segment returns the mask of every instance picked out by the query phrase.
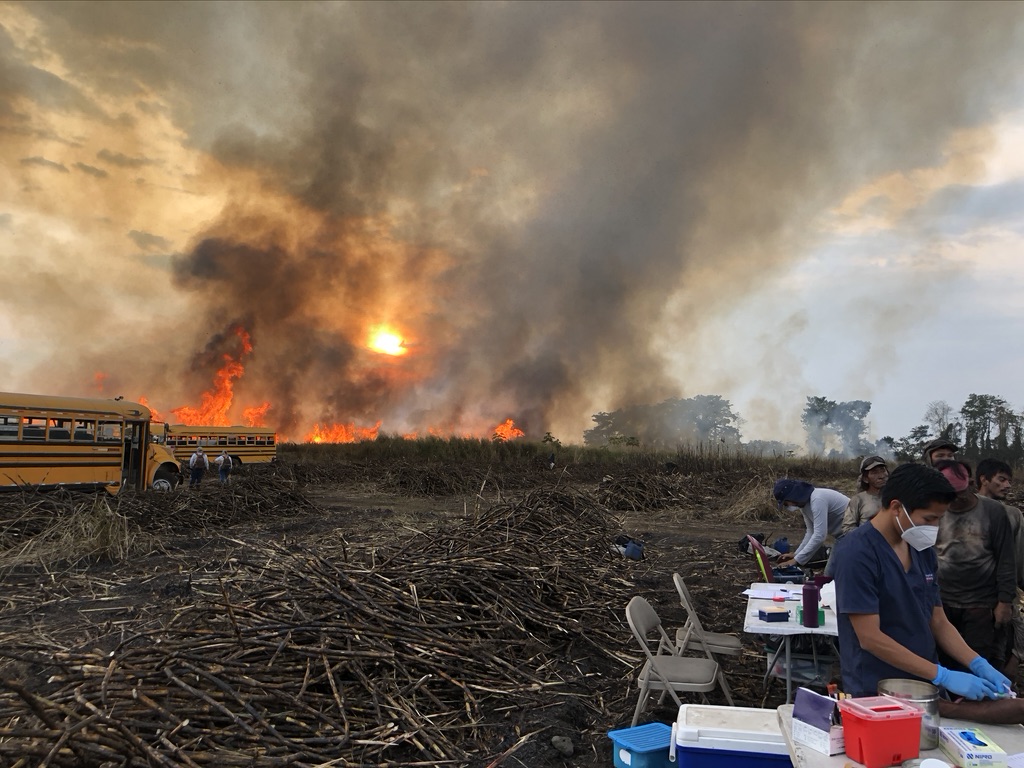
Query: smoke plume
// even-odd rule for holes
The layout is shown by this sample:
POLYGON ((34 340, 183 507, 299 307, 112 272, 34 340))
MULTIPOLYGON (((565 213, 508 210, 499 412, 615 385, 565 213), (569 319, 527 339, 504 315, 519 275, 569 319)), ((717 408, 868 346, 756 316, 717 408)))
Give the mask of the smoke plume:
MULTIPOLYGON (((1022 16, 1012 4, 552 3, 108 4, 28 6, 41 35, 83 79, 77 88, 32 74, 24 64, 4 66, 8 93, 64 101, 67 110, 100 111, 109 144, 100 153, 34 138, 20 157, 34 174, 61 165, 87 171, 70 175, 98 186, 133 177, 140 195, 155 185, 219 200, 213 217, 172 221, 154 206, 125 223, 122 248, 143 248, 146 268, 169 270, 160 290, 181 303, 102 342, 56 351, 67 379, 87 382, 98 368, 110 369, 110 385, 145 393, 162 411, 200 400, 245 329, 253 346, 233 387, 233 416, 267 401, 266 422, 297 438, 316 422, 376 424, 389 433, 434 430, 481 434, 508 417, 534 437, 549 431, 577 441, 594 412, 700 394, 664 355, 711 329, 721 344, 759 330, 716 326, 723 311, 815 244, 815 222, 852 189, 883 174, 928 164, 950 132, 990 120, 996 98, 1017 81, 1010 60, 1022 16), (200 160, 187 169, 140 132, 155 118, 200 160), (387 328, 403 339, 402 355, 375 353, 367 343, 377 328, 387 328), (151 251, 175 242, 162 264, 151 251)), ((706 353, 685 363, 691 371, 715 364, 706 353)))

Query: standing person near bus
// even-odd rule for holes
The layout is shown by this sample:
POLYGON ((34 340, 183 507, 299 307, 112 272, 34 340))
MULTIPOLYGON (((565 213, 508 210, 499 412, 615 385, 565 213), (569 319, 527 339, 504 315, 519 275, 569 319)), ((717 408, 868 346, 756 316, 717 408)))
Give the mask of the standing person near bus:
POLYGON ((214 460, 218 467, 219 477, 221 484, 227 485, 229 481, 229 477, 232 465, 232 459, 225 448, 219 456, 214 460))
POLYGON ((205 472, 209 467, 209 462, 200 445, 190 458, 189 465, 191 472, 189 487, 191 488, 199 486, 205 472))

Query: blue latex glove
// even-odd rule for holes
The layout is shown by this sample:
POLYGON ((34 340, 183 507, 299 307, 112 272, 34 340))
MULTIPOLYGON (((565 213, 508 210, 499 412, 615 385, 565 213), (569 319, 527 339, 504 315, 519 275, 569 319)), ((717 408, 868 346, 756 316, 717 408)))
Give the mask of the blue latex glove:
POLYGON ((1003 692, 990 682, 971 673, 951 671, 937 664, 938 673, 931 683, 970 700, 994 699, 1000 696, 1003 692))
POLYGON ((972 660, 969 665, 970 671, 975 675, 993 684, 1001 694, 1009 693, 1012 689, 1010 680, 996 669, 985 659, 979 655, 972 660))

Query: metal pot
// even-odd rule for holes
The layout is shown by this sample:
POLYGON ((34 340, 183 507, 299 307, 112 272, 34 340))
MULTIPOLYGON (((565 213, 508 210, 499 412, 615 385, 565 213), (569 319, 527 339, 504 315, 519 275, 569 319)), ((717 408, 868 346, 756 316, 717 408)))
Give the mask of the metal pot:
POLYGON ((939 688, 925 681, 906 679, 885 679, 878 682, 878 694, 895 697, 923 711, 920 746, 921 750, 938 748, 940 719, 939 710, 939 688))

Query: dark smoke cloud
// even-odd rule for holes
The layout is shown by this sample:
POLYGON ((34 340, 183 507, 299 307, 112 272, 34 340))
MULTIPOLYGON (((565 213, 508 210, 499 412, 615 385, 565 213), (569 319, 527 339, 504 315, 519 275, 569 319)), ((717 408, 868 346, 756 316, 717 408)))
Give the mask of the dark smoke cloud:
POLYGON ((24 158, 19 161, 23 165, 34 165, 59 171, 63 173, 69 173, 68 168, 62 164, 54 161, 52 161, 40 156, 33 156, 35 157, 24 158))
POLYGON ((125 168, 137 168, 155 164, 157 161, 143 157, 131 157, 119 152, 112 151, 107 149, 101 149, 97 154, 97 158, 110 164, 125 168))
MULTIPOLYGON (((771 273, 812 246, 811 222, 854 187, 883 173, 935 163, 950 131, 990 120, 999 97, 1020 85, 1012 51, 1020 44, 1021 14, 1013 4, 681 4, 638 3, 402 4, 82 4, 33 6, 66 52, 111 89, 129 94, 138 82, 161 94, 194 146, 207 150, 236 187, 219 220, 204 226, 175 265, 175 287, 196 297, 197 314, 182 332, 196 336, 187 398, 199 393, 219 361, 206 340, 243 322, 256 344, 238 395, 273 402, 272 421, 290 431, 316 420, 377 420, 392 430, 497 422, 509 414, 535 436, 555 427, 583 431, 592 412, 693 394, 651 341, 666 335, 682 345, 771 273), (384 315, 405 330, 412 346, 404 359, 379 359, 364 349, 365 322, 384 315), (94 45, 113 38, 137 45, 94 45)), ((97 158, 122 168, 154 162, 143 155, 103 149, 97 158)), ((720 329, 723 342, 744 329, 720 329)))
POLYGON ((75 162, 74 167, 87 174, 99 178, 107 178, 109 175, 107 171, 81 162, 75 162))
POLYGON ((166 238, 146 232, 135 230, 128 232, 128 237, 140 248, 144 250, 165 250, 169 248, 171 244, 166 238))

